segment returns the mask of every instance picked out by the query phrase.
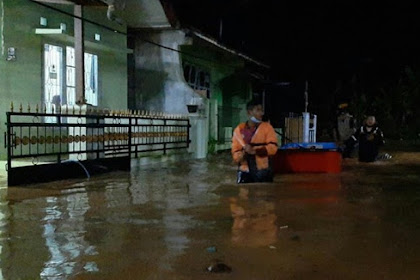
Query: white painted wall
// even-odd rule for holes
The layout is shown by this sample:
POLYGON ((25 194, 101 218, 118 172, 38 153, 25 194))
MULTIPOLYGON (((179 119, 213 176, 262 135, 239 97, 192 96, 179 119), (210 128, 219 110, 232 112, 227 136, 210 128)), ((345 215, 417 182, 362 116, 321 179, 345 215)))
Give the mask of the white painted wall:
POLYGON ((185 33, 180 30, 164 30, 138 33, 135 42, 135 48, 134 52, 135 60, 134 81, 135 87, 131 94, 135 95, 129 99, 135 103, 128 106, 133 109, 163 112, 170 114, 188 114, 187 106, 192 100, 201 107, 199 113, 191 116, 191 146, 189 150, 195 158, 202 158, 207 156, 208 134, 209 126, 208 107, 207 100, 203 100, 186 82, 183 75, 183 71, 180 53, 173 50, 179 50, 181 45, 189 44, 189 40, 185 37, 185 33), (171 50, 161 47, 161 45, 173 49, 171 50))
POLYGON ((135 106, 138 109, 161 111, 168 113, 181 114, 188 114, 186 105, 194 98, 201 98, 185 81, 181 62, 180 53, 174 50, 179 50, 181 45, 188 43, 183 32, 179 30, 168 30, 164 31, 139 34, 137 39, 134 53, 135 57, 135 78, 136 82, 134 94, 135 106), (169 50, 146 41, 150 41, 169 48, 173 50, 169 50))

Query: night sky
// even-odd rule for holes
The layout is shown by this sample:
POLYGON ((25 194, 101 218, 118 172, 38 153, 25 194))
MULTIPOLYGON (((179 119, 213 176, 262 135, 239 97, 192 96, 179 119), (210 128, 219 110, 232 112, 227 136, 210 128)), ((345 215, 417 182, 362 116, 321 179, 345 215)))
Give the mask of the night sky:
POLYGON ((310 76, 319 71, 321 64, 329 64, 339 69, 333 72, 340 75, 350 72, 361 65, 370 63, 398 65, 402 63, 418 62, 418 57, 420 26, 417 9, 412 5, 405 5, 398 1, 377 4, 366 4, 367 0, 362 2, 352 1, 335 1, 329 4, 313 3, 309 1, 268 1, 236 0, 230 1, 214 0, 210 1, 174 0, 181 21, 186 24, 190 24, 217 38, 219 34, 219 20, 223 18, 223 33, 221 41, 269 64, 278 72, 286 76, 310 76))
POLYGON ((350 85, 355 76, 365 91, 373 92, 371 99, 383 88, 392 87, 398 82, 407 65, 415 70, 420 68, 420 22, 417 9, 413 3, 409 4, 399 1, 369 3, 369 1, 270 1, 238 0, 225 1, 219 0, 198 1, 194 0, 173 0, 174 6, 182 25, 191 25, 216 38, 225 44, 264 62, 271 66, 270 80, 277 82, 285 81, 294 83, 297 106, 289 102, 290 108, 281 108, 287 111, 298 111, 304 109, 301 101, 304 81, 309 80, 310 110, 328 119, 332 116, 335 106, 341 102, 348 102, 352 97, 350 85), (223 34, 219 39, 219 28, 221 18, 223 22, 223 34), (339 84, 341 93, 337 95, 339 84))
POLYGON ((219 20, 223 19, 223 32, 221 41, 271 65, 278 78, 315 78, 323 68, 335 69, 328 74, 343 76, 353 72, 364 65, 371 64, 377 65, 379 69, 392 71, 403 64, 418 63, 420 28, 417 9, 412 5, 405 5, 398 1, 386 3, 366 4, 370 1, 334 1, 322 3, 312 1, 269 1, 235 0, 230 1, 214 0, 210 1, 174 0, 181 21, 185 24, 190 24, 217 38, 219 34, 219 20))

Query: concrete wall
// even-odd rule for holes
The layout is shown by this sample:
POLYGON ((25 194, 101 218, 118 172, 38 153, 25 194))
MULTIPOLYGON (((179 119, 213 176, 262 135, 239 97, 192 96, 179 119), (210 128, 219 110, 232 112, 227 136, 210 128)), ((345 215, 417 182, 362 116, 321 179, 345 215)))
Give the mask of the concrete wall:
POLYGON ((207 72, 210 73, 210 99, 202 98, 203 104, 200 117, 194 116, 191 123, 205 126, 205 132, 194 133, 204 128, 192 128, 192 137, 207 137, 207 139, 192 139, 192 147, 197 146, 196 150, 201 156, 205 150, 207 154, 207 147, 203 149, 200 145, 208 145, 209 139, 213 146, 215 141, 222 142, 227 139, 226 145, 217 145, 215 150, 226 149, 230 148, 230 137, 225 137, 226 131, 231 131, 238 123, 246 120, 247 116, 245 106, 252 96, 251 77, 244 75, 245 64, 242 58, 219 48, 199 38, 187 36, 184 30, 153 30, 143 29, 132 34, 134 38, 132 43, 135 49, 134 56, 135 63, 130 71, 129 84, 130 84, 129 99, 131 109, 142 110, 162 111, 168 113, 187 114, 186 106, 193 98, 200 97, 185 81, 182 64, 187 63, 207 72), (173 49, 167 49, 162 46, 173 49))
POLYGON ((200 97, 185 81, 181 61, 180 53, 173 50, 179 50, 181 45, 188 43, 183 32, 179 30, 167 30, 163 31, 154 31, 137 33, 133 44, 135 45, 134 57, 135 63, 133 68, 130 72, 130 77, 129 106, 131 109, 163 112, 170 114, 188 115, 187 104, 195 103, 200 106, 199 112, 195 114, 190 114, 191 126, 190 136, 191 142, 188 152, 195 158, 204 158, 207 154, 208 130, 209 121, 208 114, 208 101, 200 97), (169 50, 145 41, 146 40, 173 49, 169 50))
MULTIPOLYGON (((210 73, 210 87, 211 95, 210 100, 204 99, 201 117, 194 116, 191 123, 205 126, 205 132, 195 133, 195 131, 202 131, 203 128, 193 128, 191 135, 201 138, 206 137, 208 139, 192 139, 192 147, 196 147, 197 154, 203 155, 203 151, 207 151, 207 147, 203 148, 201 144, 207 146, 208 141, 224 141, 225 127, 234 127, 241 121, 246 121, 245 103, 252 97, 251 81, 246 77, 238 75, 244 68, 244 60, 200 39, 187 36, 183 30, 160 30, 136 32, 134 43, 135 53, 135 64, 130 74, 130 108, 143 110, 162 111, 169 113, 187 114, 186 104, 190 103, 191 99, 200 96, 185 82, 182 63, 188 63, 210 73), (150 41, 175 50, 169 50, 146 41, 150 41)), ((215 150, 230 148, 230 139, 228 145, 217 145, 215 150)))
MULTIPOLYGON (((210 112, 209 116, 211 121, 210 126, 209 136, 213 141, 216 140, 221 144, 225 138, 224 135, 227 127, 234 127, 240 122, 246 120, 247 116, 245 106, 252 96, 252 86, 249 78, 238 75, 245 68, 243 60, 231 54, 202 42, 195 38, 193 45, 185 45, 180 49, 183 51, 182 60, 210 72, 211 80, 211 91, 210 112)), ((230 148, 230 145, 217 145, 215 150, 230 148)))
MULTIPOLYGON (((30 102, 33 106, 41 103, 43 87, 43 44, 53 44, 63 46, 74 46, 73 29, 73 18, 69 16, 26 0, 0 0, 0 131, 0 135, 4 133, 5 112, 10 109, 10 104, 13 100, 16 111, 21 102, 25 110, 30 102), (40 27, 40 16, 48 19, 48 28, 59 28, 60 23, 65 23, 67 27, 67 33, 59 35, 35 35, 35 29, 40 27), (14 47, 16 51, 16 61, 6 61, 8 47, 14 47)), ((85 42, 86 52, 98 55, 99 69, 99 107, 117 109, 127 108, 127 58, 126 35, 113 32, 104 28, 85 22, 85 42), (95 42, 94 38, 95 33, 101 34, 101 42, 95 42)), ((106 17, 106 8, 90 8, 86 7, 84 17, 98 23, 126 32, 126 27, 108 21, 106 17)), ((53 5, 55 7, 72 13, 73 5, 53 5)), ((5 158, 5 152, 3 142, 0 146, 0 158, 5 158)))
MULTIPOLYGON (((171 27, 168 19, 163 8, 160 0, 124 0, 125 5, 125 9, 121 11, 117 11, 117 14, 121 14, 121 17, 125 19, 129 23, 130 27, 135 28, 144 28, 159 27, 157 28, 166 27, 171 27)), ((114 1, 117 3, 119 1, 114 1)))
POLYGON ((200 97, 185 82, 179 53, 175 51, 166 49, 147 42, 145 40, 154 42, 161 45, 177 50, 179 50, 179 46, 186 43, 185 37, 183 32, 178 30, 165 30, 167 31, 144 32, 136 36, 134 56, 135 64, 132 78, 133 88, 130 99, 133 103, 129 105, 133 109, 148 110, 178 114, 188 114, 186 105, 194 98, 200 97))

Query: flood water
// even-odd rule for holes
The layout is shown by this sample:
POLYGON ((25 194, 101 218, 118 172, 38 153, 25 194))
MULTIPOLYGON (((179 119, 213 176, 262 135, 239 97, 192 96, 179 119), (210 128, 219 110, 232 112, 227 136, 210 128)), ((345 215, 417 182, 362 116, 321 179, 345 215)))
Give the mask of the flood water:
POLYGON ((0 278, 7 279, 420 279, 420 152, 393 150, 391 160, 368 164, 358 163, 356 159, 345 159, 341 174, 298 174, 276 175, 274 184, 257 184, 239 185, 235 183, 236 169, 227 153, 218 154, 210 159, 145 166, 133 166, 132 171, 107 174, 84 180, 65 181, 26 187, 12 187, 1 190, 0 211, 0 278), (205 270, 218 260, 231 268, 231 272, 213 273, 205 270))

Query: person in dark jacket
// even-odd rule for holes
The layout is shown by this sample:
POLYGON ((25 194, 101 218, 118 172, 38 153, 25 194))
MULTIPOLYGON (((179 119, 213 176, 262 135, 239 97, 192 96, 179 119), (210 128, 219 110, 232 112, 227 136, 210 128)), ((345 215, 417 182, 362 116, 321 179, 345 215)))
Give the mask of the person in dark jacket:
POLYGON ((388 159, 392 156, 385 154, 379 157, 379 147, 385 144, 383 133, 377 125, 375 116, 372 115, 368 115, 363 125, 349 138, 344 142, 345 146, 343 154, 343 157, 349 157, 356 144, 358 143, 359 155, 359 162, 372 162, 378 159, 388 159))

